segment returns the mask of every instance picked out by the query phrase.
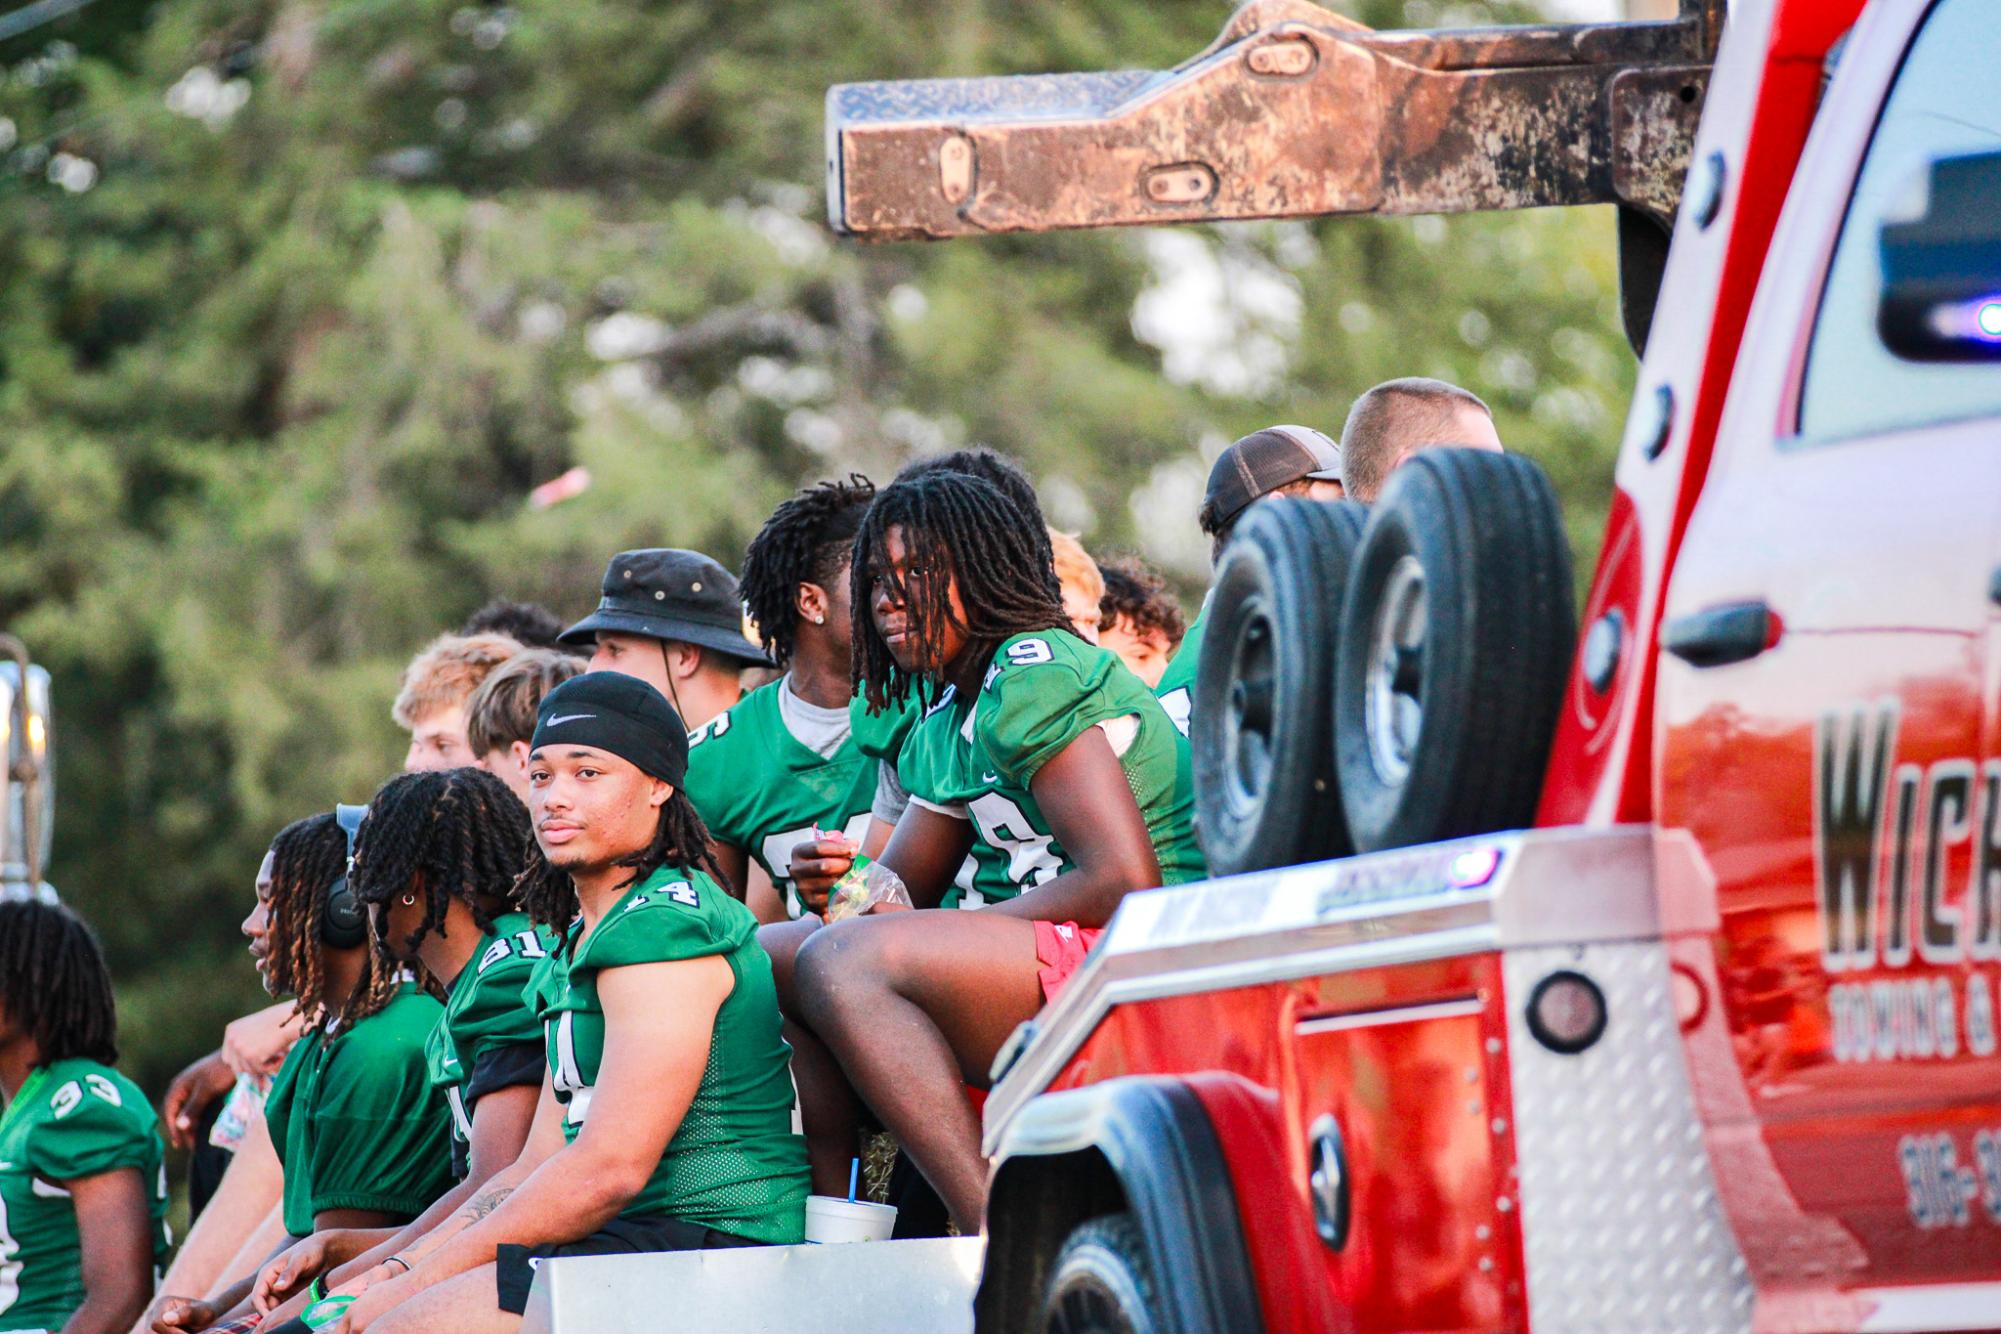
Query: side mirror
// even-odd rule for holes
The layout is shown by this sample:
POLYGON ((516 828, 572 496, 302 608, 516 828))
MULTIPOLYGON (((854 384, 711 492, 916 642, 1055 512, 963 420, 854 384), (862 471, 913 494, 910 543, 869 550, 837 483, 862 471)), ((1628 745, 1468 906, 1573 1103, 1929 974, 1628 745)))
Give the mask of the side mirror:
POLYGON ((24 646, 14 637, 0 633, 0 898, 53 895, 43 880, 51 842, 54 791, 52 715, 50 709, 50 678, 43 668, 30 664, 24 646))
POLYGON ((1884 279, 1878 315, 1878 331, 1887 348, 1902 359, 1931 362, 2001 361, 2001 151, 1940 159, 1931 163, 1915 209, 1882 224, 1879 241, 1884 279))

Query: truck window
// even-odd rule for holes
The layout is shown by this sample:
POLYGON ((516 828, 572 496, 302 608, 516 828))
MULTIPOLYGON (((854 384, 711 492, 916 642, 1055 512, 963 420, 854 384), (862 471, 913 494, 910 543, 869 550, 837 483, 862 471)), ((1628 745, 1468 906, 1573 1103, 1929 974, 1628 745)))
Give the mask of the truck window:
POLYGON ((1835 249, 1808 352, 1800 401, 1799 444, 1811 445, 1937 423, 2001 413, 2001 364, 1925 365, 1898 360, 1881 344, 1874 326, 1881 276, 1877 234, 1885 216, 1908 204, 1908 192, 1921 187, 1925 165, 1934 158, 2001 148, 2001 28, 1994 0, 1942 0, 1932 10, 1908 52, 1881 113, 1835 249))

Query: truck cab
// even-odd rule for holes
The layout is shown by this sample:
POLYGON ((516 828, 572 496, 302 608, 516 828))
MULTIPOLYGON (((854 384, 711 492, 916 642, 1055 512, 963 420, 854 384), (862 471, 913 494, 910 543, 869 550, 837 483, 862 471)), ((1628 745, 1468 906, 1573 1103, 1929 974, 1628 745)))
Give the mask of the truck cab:
MULTIPOLYGON (((2001 928, 2001 754, 1996 752, 2001 584, 2001 363, 1979 358, 1919 362, 1892 351, 1880 330, 1886 228, 1922 210, 1933 164, 1992 151, 2001 135, 1989 74, 2001 58, 2001 23, 1992 5, 1871 3, 1841 47, 1758 284, 1708 472, 1666 587, 1654 733, 1657 836, 1684 851, 1676 894, 1714 910, 1714 932, 1680 941, 1674 955, 1717 999, 1720 1022, 1691 1033, 1689 1053, 1710 1153, 1743 1254, 1769 1307, 1824 1327, 1924 1327, 1918 1307, 1944 1313, 1944 1285, 1994 1282, 2001 1246, 2001 1069, 1993 1018, 2001 928)), ((1989 1288, 1983 1317, 1967 1305, 1949 1320, 2001 1322, 2001 1295, 1989 1288)))

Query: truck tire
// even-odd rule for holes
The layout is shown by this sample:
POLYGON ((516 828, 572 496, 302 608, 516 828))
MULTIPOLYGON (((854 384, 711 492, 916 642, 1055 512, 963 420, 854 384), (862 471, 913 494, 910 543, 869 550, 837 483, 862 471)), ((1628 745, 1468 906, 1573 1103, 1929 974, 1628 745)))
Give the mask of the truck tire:
POLYGON ((1425 450, 1395 471, 1373 515, 1346 589, 1334 693, 1334 763, 1348 828, 1358 851, 1372 851, 1527 826, 1535 815, 1575 640, 1571 560, 1554 493, 1542 470, 1524 456, 1458 449, 1425 450))
POLYGON ((1139 1227, 1127 1212, 1093 1218, 1074 1229, 1055 1258, 1043 1305, 1042 1334, 1156 1334, 1167 1325, 1157 1300, 1139 1227))
POLYGON ((1241 518, 1226 547, 1216 575, 1195 687, 1190 734, 1197 808, 1196 829, 1211 875, 1228 875, 1345 855, 1352 851, 1335 791, 1330 741, 1332 678, 1342 593, 1368 512, 1358 503, 1277 499, 1257 504, 1241 518))

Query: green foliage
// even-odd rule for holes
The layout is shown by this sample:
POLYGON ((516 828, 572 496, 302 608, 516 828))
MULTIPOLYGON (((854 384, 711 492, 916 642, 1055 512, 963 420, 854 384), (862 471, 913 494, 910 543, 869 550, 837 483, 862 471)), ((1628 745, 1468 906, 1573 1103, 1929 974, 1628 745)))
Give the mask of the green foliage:
MULTIPOLYGON (((868 247, 833 242, 820 220, 821 102, 827 84, 863 78, 1172 64, 1206 45, 1228 14, 1217 0, 717 0, 707 5, 580 0, 463 6, 436 0, 121 0, 3 49, 0 141, 11 131, 0 187, 0 620, 56 673, 64 768, 53 880, 104 931, 120 980, 129 1065, 153 1090, 258 996, 233 936, 264 841, 290 818, 371 792, 402 753, 387 709, 403 661, 496 592, 581 613, 610 551, 650 543, 705 547, 733 563, 769 507, 799 483, 856 467, 882 478, 914 453, 982 440, 1018 454, 1041 479, 1052 516, 1100 548, 1137 547, 1172 566, 1186 595, 1198 596, 1207 556, 1192 519, 1208 457, 1231 437, 1277 418, 1338 429, 1354 394, 1393 374, 1437 373, 1487 396, 1508 440, 1552 471, 1584 557, 1598 538, 1631 360, 1618 333, 1611 218, 1597 213, 1301 223, 868 247), (546 511, 525 504, 528 489, 579 464, 595 484, 546 511)), ((1424 23, 1526 17, 1529 7, 1412 3, 1424 23)), ((1400 5, 1370 0, 1349 10, 1394 26, 1400 5)))

